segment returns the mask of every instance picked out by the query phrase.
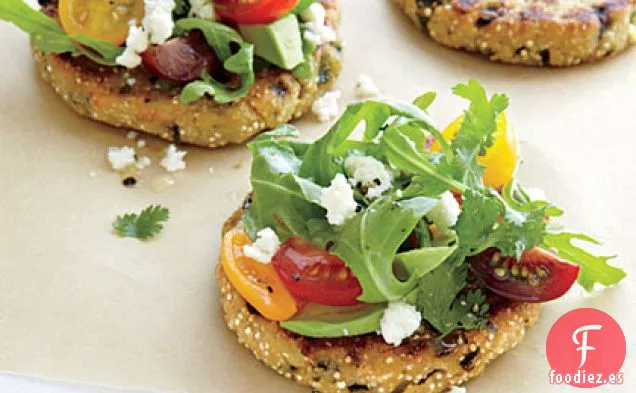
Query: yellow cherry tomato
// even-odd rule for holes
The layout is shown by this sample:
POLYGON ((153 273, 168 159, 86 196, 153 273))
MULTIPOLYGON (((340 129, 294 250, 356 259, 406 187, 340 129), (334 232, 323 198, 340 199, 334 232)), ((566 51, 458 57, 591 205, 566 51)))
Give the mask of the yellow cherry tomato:
MULTIPOLYGON (((508 183, 512 178, 516 170, 518 155, 518 147, 516 134, 508 122, 506 115, 503 112, 498 115, 496 122, 497 126, 493 136, 494 140, 494 144, 487 150, 485 155, 478 157, 478 162, 485 166, 485 170, 483 180, 485 184, 497 189, 502 187, 508 183)), ((464 117, 460 116, 447 127, 442 133, 445 139, 449 142, 454 139, 463 121, 464 117)), ((431 145, 431 150, 441 152, 441 146, 437 140, 431 145)))
POLYGON ((297 302, 286 288, 271 263, 264 264, 244 255, 243 246, 253 243, 244 230, 235 228, 226 233, 223 238, 221 256, 221 261, 224 271, 233 287, 240 293, 242 297, 265 317, 270 320, 277 321, 284 321, 295 315, 298 310, 297 302))
POLYGON ((64 29, 70 35, 84 35, 93 38, 109 41, 116 45, 121 45, 126 41, 130 21, 135 19, 139 24, 144 15, 144 0, 59 0, 58 7, 59 18, 64 29))

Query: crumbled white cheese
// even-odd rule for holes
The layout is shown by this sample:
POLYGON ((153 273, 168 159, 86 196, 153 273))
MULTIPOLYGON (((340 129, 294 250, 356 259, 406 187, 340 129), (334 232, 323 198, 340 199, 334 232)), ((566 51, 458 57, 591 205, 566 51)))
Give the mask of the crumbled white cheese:
POLYGON ((171 144, 166 150, 166 154, 160 162, 160 165, 169 172, 176 172, 174 171, 182 170, 186 168, 186 162, 183 160, 187 152, 178 150, 174 144, 171 144))
POLYGON ((143 27, 138 27, 133 19, 130 25, 128 36, 126 40, 126 46, 122 54, 116 58, 116 63, 128 68, 136 68, 141 64, 142 60, 140 54, 146 50, 148 46, 148 34, 143 27))
POLYGON ((126 136, 127 139, 129 139, 133 140, 137 138, 138 134, 137 132, 133 131, 129 131, 126 136))
POLYGON ((532 202, 533 201, 546 201, 547 197, 545 191, 539 188, 535 187, 530 187, 526 189, 524 189, 524 190, 532 202))
POLYGON ((355 94, 356 98, 361 99, 376 97, 381 95, 380 91, 371 78, 371 77, 365 74, 360 74, 356 83, 355 90, 355 94))
POLYGON ((142 170, 151 165, 152 161, 149 156, 146 155, 142 155, 144 156, 140 157, 136 164, 136 168, 140 170, 142 170))
POLYGON ((453 386, 452 386, 448 393, 466 393, 466 389, 465 387, 453 386))
POLYGON ((315 2, 308 7, 300 13, 301 19, 306 22, 313 22, 321 25, 325 25, 326 11, 323 5, 317 2, 315 2))
POLYGON ((149 37, 150 42, 154 44, 160 44, 165 43, 168 38, 173 34, 174 24, 172 13, 176 5, 174 0, 144 0, 145 10, 145 15, 142 21, 142 24, 149 37))
POLYGON ((366 194, 367 198, 373 199, 378 197, 391 188, 392 184, 392 175, 385 167, 383 163, 372 157, 355 155, 351 154, 345 159, 344 166, 349 179, 350 184, 354 186, 360 186, 367 189, 366 194))
POLYGON ((117 171, 128 167, 136 163, 136 153, 134 147, 125 146, 123 147, 109 147, 107 157, 113 170, 117 171))
POLYGON ((190 0, 190 6, 189 17, 192 17, 209 20, 216 20, 215 14, 214 7, 211 0, 190 0))
POLYGON ((420 326, 422 319, 421 315, 414 306, 403 302, 390 302, 380 321, 380 330, 385 342, 399 346, 403 340, 411 336, 420 326))
POLYGON ((341 225, 347 220, 355 216, 358 205, 355 200, 352 188, 343 174, 338 173, 331 182, 330 186, 322 189, 319 202, 327 211, 326 217, 329 223, 333 225, 341 225))
POLYGON ((303 38, 313 43, 317 46, 332 42, 337 41, 338 37, 336 31, 332 28, 322 23, 313 22, 309 22, 304 24, 305 29, 303 36, 303 38))
POLYGON ((318 117, 321 122, 327 122, 334 118, 338 116, 339 113, 338 100, 341 96, 341 92, 337 90, 335 91, 330 91, 326 92, 323 96, 314 101, 311 108, 313 113, 318 117))
POLYGON ((454 226, 461 211, 460 206, 451 192, 447 191, 441 195, 440 201, 438 203, 427 215, 428 219, 434 223, 441 234, 449 234, 453 232, 451 227, 454 226))
POLYGON ((245 255, 257 261, 265 264, 270 263, 272 258, 279 248, 281 243, 275 231, 268 227, 266 227, 257 233, 257 239, 251 244, 243 246, 243 251, 245 255))

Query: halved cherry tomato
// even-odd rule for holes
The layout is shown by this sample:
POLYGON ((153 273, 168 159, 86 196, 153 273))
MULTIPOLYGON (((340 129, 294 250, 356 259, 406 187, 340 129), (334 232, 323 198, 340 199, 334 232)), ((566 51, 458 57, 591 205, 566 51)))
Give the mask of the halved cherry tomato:
POLYGON ((125 42, 128 34, 130 20, 136 19, 140 23, 144 15, 144 0, 59 0, 58 11, 60 21, 66 33, 71 34, 80 34, 93 38, 107 40, 119 46, 125 42))
POLYGON ((244 255, 243 246, 253 243, 243 229, 232 229, 224 235, 221 254, 221 263, 230 283, 245 299, 251 305, 269 320, 280 321, 286 320, 295 315, 298 310, 297 302, 283 284, 272 264, 264 264, 244 255))
POLYGON ((273 22, 286 14, 290 11, 298 4, 300 0, 215 0, 216 13, 221 19, 238 24, 267 24, 273 22))
MULTIPOLYGON (((512 178, 515 172, 518 158, 518 147, 516 134, 507 119, 506 115, 502 111, 499 115, 496 122, 497 126, 493 135, 494 139, 494 144, 487 151, 485 156, 478 157, 478 162, 485 166, 485 170, 483 180, 485 184, 497 189, 506 185, 512 178)), ((462 124, 464 117, 460 116, 445 129, 442 134, 447 141, 454 139, 462 124)), ((436 151, 441 151, 441 146, 437 140, 431 145, 431 150, 436 151)))
POLYGON ((345 306, 359 304, 357 297, 363 292, 358 280, 340 258, 315 245, 298 238, 289 238, 280 248, 273 258, 272 263, 283 282, 295 298, 314 303, 335 306, 345 306))
POLYGON ((186 38, 174 38, 163 44, 150 47, 149 49, 141 54, 142 59, 144 64, 150 73, 163 79, 184 82, 195 80, 200 78, 204 70, 211 74, 219 68, 220 62, 211 48, 200 33, 193 33, 186 38))
POLYGON ((555 299, 565 294, 572 286, 576 280, 581 267, 571 263, 549 252, 539 248, 535 248, 523 254, 520 261, 512 257, 502 257, 498 249, 491 248, 478 255, 471 258, 470 263, 471 269, 476 276, 481 279, 488 288, 500 296, 517 301, 530 302, 543 302, 555 299))

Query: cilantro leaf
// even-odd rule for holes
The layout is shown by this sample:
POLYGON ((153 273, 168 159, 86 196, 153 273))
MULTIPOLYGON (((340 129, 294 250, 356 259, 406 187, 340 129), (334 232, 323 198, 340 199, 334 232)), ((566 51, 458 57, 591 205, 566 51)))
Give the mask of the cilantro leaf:
POLYGON ((127 213, 117 217, 113 223, 113 227, 118 234, 122 237, 131 237, 143 240, 149 239, 163 230, 163 223, 169 219, 169 209, 158 205, 150 205, 138 214, 134 213, 127 213))
POLYGON ((559 233, 547 233, 544 238, 541 246, 546 249, 554 250, 561 257, 581 266, 581 270, 578 277, 578 284, 588 291, 592 290, 596 282, 606 286, 614 285, 621 281, 626 275, 625 271, 617 267, 608 264, 607 262, 616 256, 596 256, 572 244, 572 240, 578 240, 594 244, 599 244, 598 241, 584 234, 563 232, 559 233))
POLYGON ((457 252, 437 268, 420 279, 419 284, 419 290, 416 305, 423 318, 443 336, 457 329, 474 329, 483 327, 487 321, 488 311, 489 306, 485 303, 485 296, 478 290, 470 291, 464 294, 460 292, 466 287, 467 265, 463 263, 464 254, 457 252))
POLYGON ((73 56, 85 55, 95 62, 106 65, 116 65, 115 59, 122 53, 123 49, 107 41, 79 35, 69 35, 65 32, 57 21, 38 10, 33 9, 22 0, 3 0, 0 4, 0 19, 12 23, 30 35, 34 45, 46 54, 57 53, 69 53, 73 56))
POLYGON ((455 179, 460 181, 469 187, 480 188, 483 184, 482 179, 485 168, 476 161, 477 157, 485 154, 487 148, 493 145, 493 134, 496 129, 496 120, 498 115, 508 107, 508 97, 497 93, 488 99, 485 89, 476 80, 471 80, 466 84, 459 84, 452 90, 455 94, 471 102, 469 109, 464 112, 464 119, 456 136, 451 145, 454 156, 453 162, 450 166, 455 175, 455 179))
POLYGON ((253 64, 254 60, 253 45, 243 40, 239 33, 233 29, 225 25, 207 20, 192 18, 184 18, 175 23, 175 33, 183 35, 192 30, 200 30, 208 43, 213 49, 226 70, 239 76, 241 82, 239 87, 229 86, 216 80, 209 75, 204 73, 201 80, 192 82, 183 89, 180 99, 184 103, 191 103, 203 97, 207 94, 213 96, 215 101, 221 104, 232 102, 246 96, 254 82, 255 78, 253 64), (233 51, 233 45, 238 45, 238 51, 233 51))

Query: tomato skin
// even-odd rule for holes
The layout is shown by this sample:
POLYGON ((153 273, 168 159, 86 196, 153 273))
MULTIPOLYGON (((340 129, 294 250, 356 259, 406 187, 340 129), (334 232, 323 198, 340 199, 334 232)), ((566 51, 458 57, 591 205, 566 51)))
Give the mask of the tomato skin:
POLYGON ((72 35, 77 34, 85 35, 92 38, 105 40, 117 45, 123 44, 128 36, 129 22, 134 19, 140 22, 144 15, 144 2, 137 0, 113 0, 109 1, 99 0, 58 0, 58 15, 65 32, 72 35))
POLYGON ((163 79, 182 82, 187 82, 201 78, 203 71, 206 71, 211 74, 220 67, 220 63, 213 51, 206 42, 204 43, 200 42, 199 33, 192 34, 186 38, 174 38, 163 44, 153 46, 141 54, 144 65, 150 73, 163 79))
POLYGON ((360 284, 351 271, 339 257, 331 254, 317 246, 297 238, 290 238, 280 248, 273 258, 272 263, 285 285, 295 298, 308 302, 333 306, 348 306, 360 304, 357 298, 362 292, 360 284))
POLYGON ((282 321, 287 320, 294 316, 300 308, 296 301, 282 283, 272 264, 264 264, 244 255, 243 246, 253 243, 244 230, 235 228, 227 232, 223 238, 221 254, 221 261, 224 271, 232 285, 247 302, 266 318, 273 321, 282 321))
POLYGON ((495 248, 491 248, 475 256, 470 258, 470 266, 474 275, 482 280, 486 287, 498 295, 515 301, 530 302, 544 302, 561 297, 574 285, 581 267, 571 263, 545 250, 536 247, 524 254, 519 261, 512 257, 502 257, 499 250, 495 248))
MULTIPOLYGON (((485 166, 483 181, 487 185, 497 189, 501 188, 510 182, 516 171, 518 158, 519 155, 517 137, 504 112, 498 115, 496 122, 497 128, 493 134, 494 140, 494 144, 487 150, 485 155, 477 158, 478 162, 485 166)), ((442 133, 445 139, 449 142, 454 139, 459 130, 465 117, 460 116, 448 126, 442 133)), ((431 146, 431 150, 438 152, 442 150, 439 142, 435 140, 431 146)))
POLYGON ((223 20, 238 24, 267 24, 275 21, 289 12, 298 4, 300 0, 215 0, 215 6, 217 15, 223 20))

